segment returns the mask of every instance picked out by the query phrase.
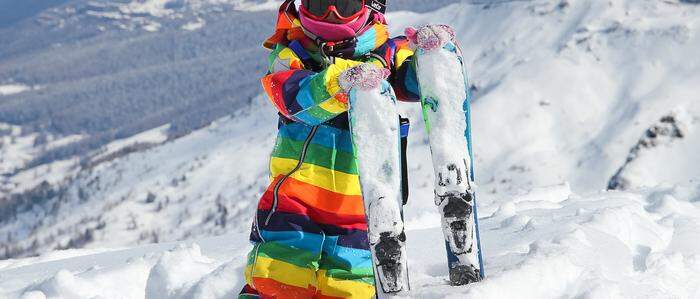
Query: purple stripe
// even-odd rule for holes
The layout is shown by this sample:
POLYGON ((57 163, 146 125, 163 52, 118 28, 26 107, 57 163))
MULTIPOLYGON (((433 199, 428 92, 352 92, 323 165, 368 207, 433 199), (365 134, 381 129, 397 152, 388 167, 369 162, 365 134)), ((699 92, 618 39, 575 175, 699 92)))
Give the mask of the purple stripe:
POLYGON ((282 90, 284 102, 287 109, 292 116, 302 110, 302 108, 297 101, 296 98, 300 90, 300 82, 306 78, 315 74, 314 72, 306 70, 295 70, 291 76, 283 83, 282 90))

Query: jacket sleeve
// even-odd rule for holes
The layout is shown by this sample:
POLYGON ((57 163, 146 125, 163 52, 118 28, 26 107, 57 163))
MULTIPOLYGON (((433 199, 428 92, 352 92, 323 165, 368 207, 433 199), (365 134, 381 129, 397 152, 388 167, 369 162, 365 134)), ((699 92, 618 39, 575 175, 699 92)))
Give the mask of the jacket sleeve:
POLYGON ((305 70, 301 59, 289 48, 278 44, 276 49, 270 54, 268 74, 261 80, 265 91, 271 101, 282 115, 294 121, 312 125, 317 125, 323 123, 348 110, 348 96, 340 87, 338 83, 338 76, 345 70, 360 63, 354 61, 336 58, 333 64, 322 71, 317 73, 309 70, 305 70))
POLYGON ((414 52, 409 47, 409 40, 405 37, 397 37, 392 40, 394 50, 393 51, 393 65, 392 74, 389 79, 390 82, 399 100, 409 102, 420 102, 420 93, 413 58, 414 52))

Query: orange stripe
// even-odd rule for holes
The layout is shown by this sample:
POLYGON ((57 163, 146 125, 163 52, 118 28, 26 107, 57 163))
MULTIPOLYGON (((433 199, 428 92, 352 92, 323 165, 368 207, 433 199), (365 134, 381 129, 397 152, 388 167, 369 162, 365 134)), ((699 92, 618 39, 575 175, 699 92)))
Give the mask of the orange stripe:
MULTIPOLYGON (((279 192, 288 196, 296 198, 303 202, 307 205, 327 212, 348 215, 364 215, 364 206, 362 196, 358 195, 346 195, 330 191, 289 177, 285 181, 281 187, 279 192)), ((274 188, 274 184, 271 186, 274 188)))
MULTIPOLYGON (((276 211, 281 212, 307 216, 311 218, 314 223, 331 225, 343 229, 367 230, 366 220, 364 215, 344 215, 336 213, 327 212, 307 206, 297 199, 281 193, 278 197, 278 203, 276 211)), ((273 202, 273 193, 267 190, 259 201, 258 210, 266 211, 271 209, 273 202)))

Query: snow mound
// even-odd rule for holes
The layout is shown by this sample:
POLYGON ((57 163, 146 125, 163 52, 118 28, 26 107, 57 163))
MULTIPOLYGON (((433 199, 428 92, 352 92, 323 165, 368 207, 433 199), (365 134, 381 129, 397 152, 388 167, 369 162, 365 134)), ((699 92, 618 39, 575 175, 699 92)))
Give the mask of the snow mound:
POLYGON ((167 252, 166 251, 151 270, 146 285, 146 298, 156 299, 165 298, 174 298, 179 296, 178 292, 182 290, 187 290, 195 282, 214 269, 214 261, 202 255, 200 247, 195 243, 190 246, 180 245, 174 250, 167 252))

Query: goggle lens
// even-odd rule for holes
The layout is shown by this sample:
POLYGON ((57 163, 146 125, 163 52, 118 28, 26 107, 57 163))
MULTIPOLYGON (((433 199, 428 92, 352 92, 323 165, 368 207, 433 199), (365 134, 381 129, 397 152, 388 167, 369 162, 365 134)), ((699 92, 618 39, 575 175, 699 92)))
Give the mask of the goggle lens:
POLYGON ((303 0, 302 3, 308 12, 315 16, 320 17, 325 17, 327 14, 331 6, 335 6, 336 10, 340 16, 346 18, 351 17, 355 15, 362 10, 365 4, 365 0, 303 0))

